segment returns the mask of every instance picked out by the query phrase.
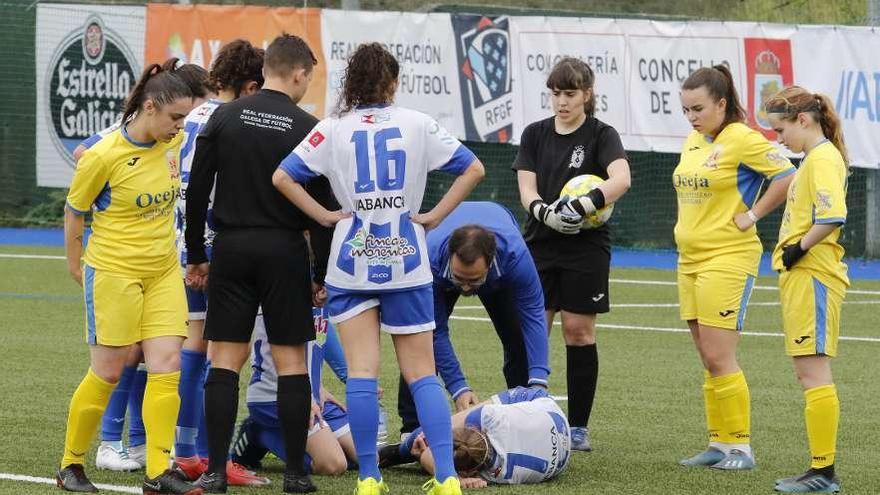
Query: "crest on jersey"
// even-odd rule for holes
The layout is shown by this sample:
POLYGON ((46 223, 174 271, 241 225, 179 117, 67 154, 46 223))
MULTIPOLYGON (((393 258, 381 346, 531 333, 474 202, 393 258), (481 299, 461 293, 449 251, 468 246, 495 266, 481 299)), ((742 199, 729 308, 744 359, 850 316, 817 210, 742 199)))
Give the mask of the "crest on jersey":
POLYGON ((314 131, 310 137, 308 138, 308 142, 312 147, 316 147, 320 145, 325 139, 325 137, 322 133, 318 131, 314 131))
POLYGON ((569 168, 580 168, 583 163, 585 155, 585 147, 582 145, 577 145, 573 151, 570 159, 569 168))
POLYGON ((763 105, 773 96, 787 86, 793 84, 793 77, 790 39, 745 38, 744 43, 747 75, 748 93, 748 106, 749 110, 748 123, 754 128, 760 131, 770 140, 774 140, 776 135, 771 126, 763 105))
POLYGON ((819 189, 816 193, 816 213, 823 213, 829 211, 833 206, 832 196, 829 190, 819 189))
POLYGON ((714 169, 718 169, 718 162, 721 156, 723 149, 723 147, 719 145, 715 146, 710 154, 703 163, 703 167, 714 169))
POLYGON ((48 101, 46 117, 48 121, 49 134, 56 149, 71 168, 76 168, 72 152, 80 142, 120 120, 124 109, 124 101, 133 86, 140 70, 133 52, 125 43, 125 39, 113 30, 107 28, 99 15, 92 15, 80 26, 69 33, 58 45, 46 69, 45 86, 42 90, 48 101))
POLYGON ((166 152, 166 159, 169 171, 169 175, 171 179, 177 179, 180 177, 179 162, 177 153, 173 149, 166 152))
POLYGON ((467 140, 494 142, 508 142, 511 138, 513 118, 513 96, 511 87, 509 18, 505 17, 489 17, 474 15, 459 15, 453 17, 453 25, 457 42, 457 53, 460 70, 459 79, 461 90, 467 140))
POLYGON ((768 161, 778 166, 782 167, 790 165, 790 163, 788 159, 782 155, 779 151, 774 150, 767 153, 766 157, 768 161))

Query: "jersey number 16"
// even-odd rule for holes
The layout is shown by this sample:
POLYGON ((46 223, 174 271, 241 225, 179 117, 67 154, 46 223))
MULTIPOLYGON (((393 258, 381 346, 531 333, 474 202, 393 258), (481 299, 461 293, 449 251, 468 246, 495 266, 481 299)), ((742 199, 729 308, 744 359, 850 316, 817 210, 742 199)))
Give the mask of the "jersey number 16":
POLYGON ((390 139, 403 139, 399 128, 394 127, 378 130, 373 136, 373 142, 376 176, 374 181, 371 172, 369 146, 369 133, 365 130, 354 131, 350 141, 355 144, 355 154, 357 170, 357 179, 354 185, 356 193, 375 192, 377 184, 380 191, 391 191, 403 189, 405 172, 406 152, 402 149, 389 150, 387 146, 390 139))

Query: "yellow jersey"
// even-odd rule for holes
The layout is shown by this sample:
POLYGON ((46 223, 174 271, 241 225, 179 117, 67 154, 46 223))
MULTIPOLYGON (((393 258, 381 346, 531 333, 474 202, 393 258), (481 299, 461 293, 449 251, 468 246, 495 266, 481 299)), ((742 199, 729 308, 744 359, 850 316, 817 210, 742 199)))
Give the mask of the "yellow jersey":
POLYGON ((748 211, 755 202, 765 179, 775 180, 794 173, 796 169, 779 151, 758 132, 741 123, 733 123, 726 126, 714 139, 693 131, 684 143, 679 162, 673 173, 673 184, 677 195, 678 217, 674 234, 679 253, 679 270, 685 273, 692 273, 708 266, 717 269, 727 269, 757 275, 762 248, 755 226, 744 232, 739 230, 733 220, 735 214, 748 211))
POLYGON ((145 277, 160 274, 178 264, 175 240, 175 212, 181 189, 179 165, 179 147, 183 137, 180 133, 170 142, 140 143, 130 139, 124 127, 110 133, 83 154, 77 165, 67 198, 67 206, 76 213, 93 212, 92 234, 89 238, 84 259, 91 267, 130 276, 145 277))
MULTIPOLYGON (((779 241, 773 253, 772 265, 774 270, 784 270, 782 259, 782 247, 799 241, 810 229, 814 224, 836 224, 841 226, 845 223, 847 214, 846 198, 847 178, 847 167, 839 151, 831 142, 826 141, 811 149, 802 162, 788 191, 787 200, 779 233, 779 241)), ((794 267, 811 270, 824 285, 831 285, 832 281, 842 282, 848 287, 847 265, 842 262, 844 248, 837 242, 842 230, 838 228, 812 247, 794 267)))

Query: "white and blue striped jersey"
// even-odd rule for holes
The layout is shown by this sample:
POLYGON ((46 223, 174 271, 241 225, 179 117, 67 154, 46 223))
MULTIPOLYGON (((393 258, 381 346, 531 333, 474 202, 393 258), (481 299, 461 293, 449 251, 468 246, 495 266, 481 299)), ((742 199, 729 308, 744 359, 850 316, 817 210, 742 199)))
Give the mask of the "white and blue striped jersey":
MULTIPOLYGON (((256 317, 251 354, 252 377, 248 386, 246 399, 247 403, 277 402, 277 386, 278 374, 272 356, 262 315, 256 317)), ((313 312, 316 335, 316 339, 308 342, 306 348, 307 368, 311 385, 313 400, 320 405, 320 388, 324 358, 324 348, 330 323, 321 308, 314 308, 313 312)))
MULTIPOLYGON (((207 123, 213 113, 223 102, 216 99, 210 99, 192 110, 185 118, 183 131, 184 137, 180 150, 181 192, 176 214, 177 242, 182 267, 186 265, 186 249, 184 241, 186 194, 195 153, 196 139, 200 131, 207 123)), ((215 233, 213 227, 212 205, 214 196, 213 188, 209 196, 205 232, 205 245, 207 249, 211 248, 215 233)))
POLYGON ((460 176, 475 159, 475 155, 430 117, 420 112, 391 105, 360 107, 340 117, 328 118, 320 122, 281 164, 280 168, 298 182, 303 183, 319 175, 327 176, 340 207, 353 215, 336 224, 325 284, 335 288, 360 291, 394 291, 430 284, 432 280, 424 229, 411 221, 410 216, 420 211, 426 187, 428 171, 439 170, 460 176))
POLYGON ((476 408, 467 415, 466 425, 481 430, 487 437, 493 451, 486 468, 481 471, 480 476, 489 482, 503 484, 515 484, 538 483, 555 477, 567 467, 571 451, 569 426, 565 415, 556 403, 547 396, 528 401, 500 404, 489 404, 476 408))

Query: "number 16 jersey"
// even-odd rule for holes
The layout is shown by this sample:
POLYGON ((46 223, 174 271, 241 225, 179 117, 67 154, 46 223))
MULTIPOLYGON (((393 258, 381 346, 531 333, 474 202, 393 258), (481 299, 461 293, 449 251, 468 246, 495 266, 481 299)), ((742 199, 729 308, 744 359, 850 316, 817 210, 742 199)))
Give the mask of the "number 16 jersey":
POLYGON ((411 216, 419 212, 424 197, 428 171, 439 170, 460 176, 475 159, 475 155, 430 117, 419 112, 395 106, 385 105, 358 108, 341 116, 322 120, 279 166, 297 182, 303 183, 319 175, 327 176, 338 203, 352 216, 339 222, 334 231, 326 284, 339 289, 359 291, 395 291, 431 284, 432 278, 423 227, 411 221, 411 216))

